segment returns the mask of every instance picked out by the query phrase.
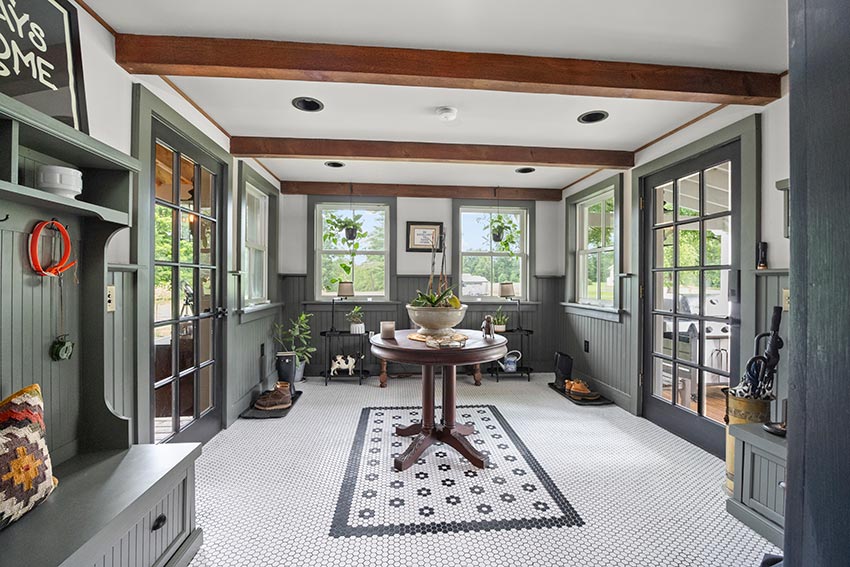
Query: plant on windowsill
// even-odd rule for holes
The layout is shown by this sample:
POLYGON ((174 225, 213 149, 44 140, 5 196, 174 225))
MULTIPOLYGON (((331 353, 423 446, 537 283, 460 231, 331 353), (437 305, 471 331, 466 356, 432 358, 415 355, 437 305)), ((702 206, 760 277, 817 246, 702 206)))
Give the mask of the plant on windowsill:
POLYGON ((357 305, 344 316, 350 322, 350 334, 364 334, 365 332, 364 314, 361 306, 357 305))
POLYGON ((348 217, 329 212, 324 221, 325 225, 322 237, 325 246, 335 249, 345 248, 347 252, 344 260, 338 264, 345 276, 332 278, 329 283, 332 285, 342 283, 348 283, 353 281, 353 269, 355 257, 355 253, 360 247, 359 240, 366 237, 367 233, 363 229, 362 215, 351 212, 352 216, 348 217))
POLYGON ((280 381, 286 381, 283 374, 282 357, 289 353, 294 353, 296 360, 296 368, 293 381, 299 381, 303 379, 304 371, 306 365, 316 351, 315 347, 311 346, 312 337, 310 323, 313 313, 302 313, 295 319, 291 320, 289 325, 274 323, 273 339, 285 350, 276 354, 277 360, 276 367, 280 381))
MULTIPOLYGON (((438 248, 437 243, 432 243, 431 268, 427 293, 417 289, 417 296, 413 299, 406 306, 411 321, 419 327, 419 334, 430 336, 446 336, 454 333, 453 327, 462 321, 467 309, 454 294, 446 276, 446 259, 444 242, 440 241, 438 248), (441 249, 441 270, 435 287, 434 283, 437 249, 441 249)), ((445 240, 443 235, 440 240, 445 240)))
POLYGON ((497 244, 496 249, 502 252, 506 252, 514 256, 513 250, 517 245, 519 237, 519 227, 514 219, 509 215, 499 213, 491 216, 489 225, 492 241, 497 244))
POLYGON ((492 317, 495 332, 505 332, 509 318, 508 314, 503 312, 501 306, 499 306, 496 312, 492 317))

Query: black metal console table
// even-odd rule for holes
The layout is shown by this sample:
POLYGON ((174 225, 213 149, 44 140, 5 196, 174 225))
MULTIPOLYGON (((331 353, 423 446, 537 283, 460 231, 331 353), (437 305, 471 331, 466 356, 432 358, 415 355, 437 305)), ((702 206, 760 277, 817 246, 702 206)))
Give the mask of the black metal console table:
MULTIPOLYGON (((330 375, 333 358, 336 354, 349 354, 353 355, 358 354, 364 356, 369 352, 369 337, 368 332, 359 334, 353 334, 348 331, 330 330, 320 331, 320 336, 323 337, 325 347, 327 355, 327 361, 325 369, 322 373, 325 379, 325 386, 332 378, 349 377, 349 374, 338 374, 334 376, 330 375), (346 344, 354 343, 358 344, 358 353, 334 352, 333 349, 335 342, 340 349, 346 344)), ((359 358, 356 363, 356 373, 350 377, 358 377, 358 384, 362 385, 363 380, 369 377, 370 373, 364 366, 365 358, 359 358)))

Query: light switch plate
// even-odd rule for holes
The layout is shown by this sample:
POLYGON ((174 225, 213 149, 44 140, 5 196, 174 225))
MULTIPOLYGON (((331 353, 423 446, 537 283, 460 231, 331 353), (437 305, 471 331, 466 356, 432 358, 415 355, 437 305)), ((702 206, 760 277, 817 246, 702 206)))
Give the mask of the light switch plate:
POLYGON ((790 311, 790 289, 786 288, 782 288, 782 303, 783 311, 790 311))
POLYGON ((106 308, 107 312, 114 312, 116 309, 116 300, 115 302, 116 289, 114 285, 110 285, 106 287, 106 308))

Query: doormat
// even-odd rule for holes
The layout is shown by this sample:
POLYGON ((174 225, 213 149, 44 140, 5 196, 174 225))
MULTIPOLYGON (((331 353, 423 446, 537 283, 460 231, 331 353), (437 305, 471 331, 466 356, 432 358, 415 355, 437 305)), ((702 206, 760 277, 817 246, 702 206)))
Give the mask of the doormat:
POLYGON ((578 405, 585 406, 594 406, 609 405, 614 403, 613 401, 602 396, 594 400, 578 400, 573 398, 556 387, 555 383, 548 383, 549 387, 563 397, 578 405))
POLYGON ((490 405, 458 406, 458 421, 473 426, 475 431, 467 437, 475 448, 489 456, 490 463, 487 469, 478 469, 451 448, 440 442, 434 444, 407 470, 398 473, 393 467, 393 459, 407 448, 412 438, 395 436, 395 426, 420 421, 421 407, 372 407, 363 409, 348 460, 330 531, 331 537, 347 537, 573 527, 585 525, 582 519, 497 409, 490 405))
POLYGON ((259 419, 280 418, 286 416, 288 413, 294 406, 296 402, 302 395, 302 391, 296 391, 292 398, 292 404, 289 408, 272 410, 259 410, 254 408, 253 406, 243 412, 239 417, 246 419, 259 419))

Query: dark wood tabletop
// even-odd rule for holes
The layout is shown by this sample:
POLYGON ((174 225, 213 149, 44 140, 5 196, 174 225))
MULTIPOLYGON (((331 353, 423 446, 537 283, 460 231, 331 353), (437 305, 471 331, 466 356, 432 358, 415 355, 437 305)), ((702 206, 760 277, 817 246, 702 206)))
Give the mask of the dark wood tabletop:
POLYGON ((427 346, 425 342, 408 339, 409 335, 418 332, 414 330, 396 330, 394 340, 381 339, 380 335, 375 335, 370 339, 373 354, 382 359, 397 362, 425 365, 450 365, 454 366, 476 364, 490 362, 503 358, 507 351, 507 340, 504 336, 496 335, 493 339, 485 338, 481 331, 459 329, 455 332, 469 337, 464 347, 439 349, 427 346))

